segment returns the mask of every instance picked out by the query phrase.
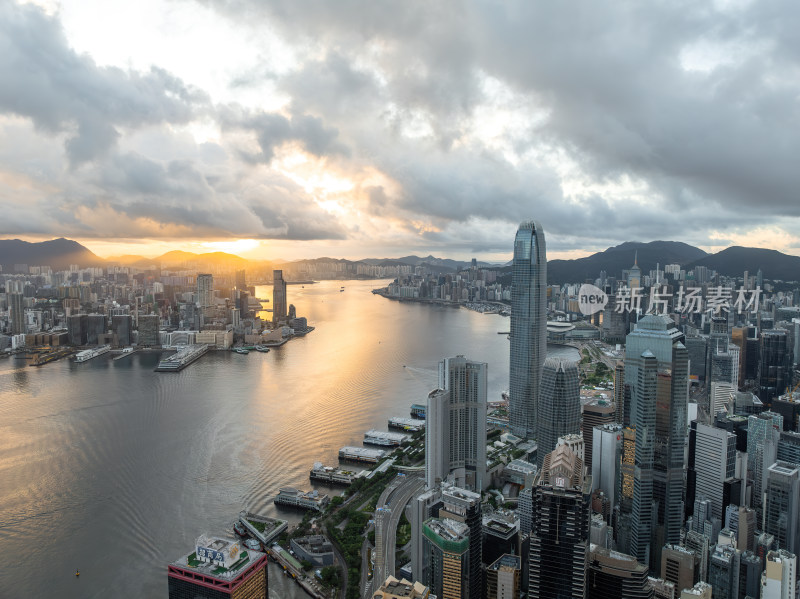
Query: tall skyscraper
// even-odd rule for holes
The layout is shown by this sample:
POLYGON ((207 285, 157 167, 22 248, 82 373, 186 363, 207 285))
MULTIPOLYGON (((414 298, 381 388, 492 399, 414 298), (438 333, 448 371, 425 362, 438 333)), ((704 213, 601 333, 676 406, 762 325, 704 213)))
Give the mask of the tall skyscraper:
POLYGON ((512 303, 511 322, 509 419, 512 432, 517 436, 531 438, 536 434, 536 420, 538 416, 538 398, 542 369, 546 355, 547 277, 545 236, 541 224, 531 221, 520 224, 515 238, 512 271, 512 303))
POLYGON ((584 599, 586 591, 586 574, 589 551, 589 534, 591 514, 591 477, 583 475, 583 462, 568 445, 560 445, 546 457, 533 490, 533 520, 530 541, 529 594, 532 599, 584 599))
POLYGON ((660 315, 648 315, 641 319, 632 333, 627 336, 625 366, 626 381, 632 388, 631 404, 632 420, 636 427, 636 451, 630 553, 654 572, 660 568, 660 549, 666 543, 679 544, 683 516, 683 462, 687 423, 688 383, 688 353, 683 343, 683 335, 668 317, 660 315))
POLYGON ((22 334, 26 333, 24 313, 24 296, 20 293, 8 293, 11 329, 13 335, 22 334))
POLYGON ((439 388, 429 394, 426 415, 426 482, 429 488, 449 478, 456 486, 479 492, 489 485, 486 476, 486 423, 487 401, 487 363, 470 361, 461 355, 441 361, 439 365, 439 388))
POLYGON ((762 331, 760 339, 760 356, 758 373, 759 387, 758 397, 766 406, 771 403, 772 399, 784 393, 791 379, 791 357, 792 349, 788 341, 786 331, 781 329, 762 331))
POLYGON ((690 452, 694 453, 689 457, 690 468, 693 466, 695 476, 696 494, 710 501, 711 517, 723 519, 723 500, 724 482, 734 476, 736 461, 736 435, 725 430, 692 421, 692 428, 696 431, 694 444, 690 446, 690 452))
POLYGON ((747 475, 753 481, 752 504, 757 513, 757 522, 761 521, 763 501, 763 492, 766 482, 767 468, 777 460, 777 448, 783 423, 782 415, 768 411, 748 417, 747 446, 747 475))
POLYGON ((591 472, 593 490, 601 489, 609 499, 612 506, 618 505, 619 497, 619 492, 621 481, 621 465, 623 442, 623 427, 617 423, 608 423, 603 425, 595 427, 593 431, 593 460, 591 472))
POLYGON ((625 409, 625 375, 624 362, 616 362, 614 374, 614 396, 615 418, 615 422, 626 425, 624 407, 625 409))
POLYGON ((538 447, 538 463, 540 467, 546 455, 555 449, 559 437, 580 432, 580 413, 581 409, 578 368, 576 363, 558 358, 548 358, 544 364, 541 377, 536 425, 536 436, 538 447))
POLYGON ((775 537, 778 548, 797 554, 800 549, 800 470, 797 464, 779 461, 768 467, 766 479, 766 502, 764 508, 764 530, 775 537))
POLYGON ((287 311, 287 302, 286 283, 282 275, 282 270, 273 270, 273 323, 276 324, 281 321, 286 319, 287 311))
POLYGON ((584 438, 585 456, 585 464, 588 471, 592 473, 593 463, 593 436, 595 427, 614 422, 615 410, 613 404, 603 399, 595 399, 582 406, 581 432, 584 438))

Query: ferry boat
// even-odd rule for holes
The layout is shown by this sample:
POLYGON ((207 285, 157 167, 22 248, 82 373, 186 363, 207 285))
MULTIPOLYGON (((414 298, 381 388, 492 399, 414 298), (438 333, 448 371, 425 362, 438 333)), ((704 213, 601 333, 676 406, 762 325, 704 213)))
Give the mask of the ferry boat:
POLYGON ((232 348, 232 350, 234 353, 243 354, 245 355, 250 353, 248 349, 240 348, 232 348))
POLYGON ((270 350, 271 349, 262 345, 257 345, 256 347, 255 345, 255 350, 262 353, 268 353, 270 350))

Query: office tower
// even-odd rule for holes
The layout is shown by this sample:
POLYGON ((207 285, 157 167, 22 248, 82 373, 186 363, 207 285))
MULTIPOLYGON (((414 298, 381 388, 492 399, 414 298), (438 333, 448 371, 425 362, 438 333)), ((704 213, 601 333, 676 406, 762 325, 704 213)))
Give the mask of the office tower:
POLYGON ((740 597, 750 597, 755 598, 760 597, 760 590, 761 576, 763 568, 762 564, 762 560, 751 551, 743 551, 740 556, 739 596, 740 597))
POLYGON ((737 391, 737 386, 729 382, 723 382, 715 381, 710 383, 709 404, 709 414, 712 418, 717 414, 721 412, 727 414, 729 406, 735 402, 735 398, 737 391))
POLYGON ((501 556, 495 561, 487 567, 486 573, 487 599, 518 599, 520 593, 521 571, 521 558, 516 555, 506 554, 501 556))
POLYGON ((662 550, 660 576, 666 581, 672 582, 677 590, 691 588, 695 583, 699 581, 700 559, 696 553, 684 547, 667 544, 662 550))
POLYGON ((533 599, 560 598, 584 598, 586 591, 586 573, 589 545, 591 478, 582 474, 583 468, 582 460, 566 445, 561 445, 546 456, 533 490, 533 519, 530 543, 529 596, 533 599))
POLYGON ((796 584, 797 562, 796 554, 782 550, 768 552, 766 557, 765 569, 762 575, 761 594, 761 599, 796 599, 796 584))
POLYGON ((531 438, 537 433, 536 422, 538 415, 538 399, 542 370, 546 355, 547 276, 545 236, 541 224, 531 221, 520 224, 515 238, 512 273, 510 340, 510 375, 509 418, 512 432, 517 436, 531 438))
POLYGON ((763 289, 763 274, 761 269, 759 268, 756 275, 756 287, 759 289, 763 289))
POLYGON ((709 561, 708 583, 712 586, 714 599, 738 599, 740 556, 736 549, 729 545, 718 545, 714 548, 709 561))
POLYGON ((710 542, 707 536, 693 530, 688 530, 685 537, 684 546, 695 553, 699 559, 699 580, 704 581, 708 581, 708 567, 710 548, 710 542))
POLYGON ((789 431, 800 432, 800 393, 787 393, 773 399, 770 410, 783 416, 783 431, 789 431))
MULTIPOLYGON (((690 529, 701 534, 704 532, 704 526, 707 521, 711 520, 712 516, 711 511, 711 501, 707 499, 702 495, 696 495, 694 501, 693 510, 690 529)), ((710 535, 708 540, 711 540, 710 535)))
POLYGON ((727 336, 722 343, 721 341, 715 348, 710 358, 711 372, 709 379, 711 383, 718 382, 728 383, 734 387, 734 390, 738 389, 739 379, 739 348, 735 345, 727 342, 727 336))
POLYGON ((405 579, 400 580, 390 575, 377 590, 372 593, 372 599, 428 599, 430 595, 430 589, 424 585, 418 582, 412 582, 405 579))
POLYGON ((757 528, 757 518, 755 510, 751 508, 743 506, 739 506, 738 524, 737 546, 741 551, 748 550, 752 551, 754 546, 754 534, 757 528))
POLYGON ((269 599, 267 554, 245 548, 237 541, 216 537, 201 536, 197 541, 193 552, 179 559, 168 566, 168 579, 169 599, 182 599, 199 597, 219 599, 269 599))
POLYGON ((99 338, 106 333, 106 317, 102 314, 89 314, 87 317, 87 345, 97 345, 99 342, 99 338))
POLYGON ((791 348, 788 343, 786 331, 782 330, 769 330, 761 332, 760 347, 760 355, 758 375, 759 399, 765 404, 769 405, 773 399, 785 391, 791 380, 791 348))
POLYGON ((657 578, 649 577, 648 579, 648 583, 654 592, 654 599, 674 599, 676 591, 674 583, 657 578))
POLYGON ((609 499, 611 506, 617 505, 621 481, 621 466, 623 443, 623 426, 617 423, 610 423, 595 427, 592 438, 593 450, 593 462, 591 471, 593 491, 601 489, 609 499))
POLYGON ((26 333, 25 319, 24 314, 24 298, 23 294, 15 293, 9 293, 8 296, 9 310, 9 314, 12 334, 22 334, 26 333))
POLYGON ((247 290, 246 281, 246 272, 243 268, 242 270, 235 270, 235 285, 237 290, 247 290))
POLYGON ((570 434, 574 434, 580 432, 580 397, 578 368, 576 363, 558 358, 547 358, 543 367, 539 392, 538 409, 536 425, 536 436, 538 447, 538 464, 541 468, 544 456, 555 449, 559 437, 570 434))
POLYGON ((692 381, 706 382, 706 361, 709 345, 708 338, 703 336, 698 336, 694 337, 687 337, 684 342, 689 353, 690 367, 690 376, 692 381))
POLYGON ((768 467, 766 479, 766 500, 764 508, 764 531, 774 536, 779 549, 784 549, 796 554, 800 549, 800 471, 797 464, 782 461, 775 463, 768 467))
POLYGON ((654 595, 653 589, 648 583, 648 569, 631 556, 604 548, 592 546, 588 558, 586 599, 652 599, 654 595))
POLYGON ((584 463, 588 471, 592 473, 593 457, 593 436, 595 427, 605 424, 614 422, 615 410, 613 404, 603 399, 594 399, 581 407, 582 414, 581 425, 581 431, 584 439, 585 455, 584 463))
POLYGON ((607 514, 608 510, 604 512, 597 510, 595 506, 597 499, 603 497, 602 492, 598 492, 599 496, 593 493, 592 502, 592 516, 590 522, 590 544, 601 547, 610 548, 613 546, 611 542, 611 531, 609 528, 607 520, 608 518, 607 514))
POLYGON ((112 332, 115 339, 115 343, 119 346, 130 346, 132 341, 132 317, 129 315, 114 315, 111 320, 112 322, 112 332))
POLYGON ((638 265, 638 249, 635 253, 633 266, 628 270, 627 282, 629 289, 634 289, 642 286, 642 275, 640 267, 638 265))
POLYGON ((487 399, 487 363, 469 361, 463 355, 443 360, 439 365, 439 389, 432 391, 428 396, 427 419, 425 431, 426 447, 426 483, 430 488, 451 477, 456 486, 480 492, 489 485, 486 476, 486 421, 487 399))
POLYGON ((237 291, 238 295, 238 308, 242 317, 248 317, 250 314, 250 295, 248 291, 243 290, 241 291, 237 291))
POLYGON ((429 488, 419 495, 413 498, 410 503, 410 519, 412 536, 411 541, 411 569, 414 580, 421 581, 427 580, 429 576, 429 565, 423 553, 423 542, 422 529, 423 523, 432 517, 438 515, 438 509, 441 504, 441 487, 429 488))
POLYGON ((240 309, 236 308, 232 308, 230 311, 230 319, 231 325, 235 328, 239 326, 241 322, 241 313, 240 309))
POLYGON ((532 527, 533 509, 533 502, 532 487, 526 487, 520 491, 518 498, 517 511, 517 515, 520 520, 520 534, 523 536, 529 535, 532 527))
POLYGON ((625 424, 625 414, 624 410, 625 404, 624 362, 618 361, 615 366, 614 375, 614 395, 615 421, 621 424, 625 424))
POLYGON ((780 436, 779 432, 782 427, 782 416, 771 412, 764 412, 757 415, 748 416, 747 455, 748 476, 753 482, 753 490, 752 505, 756 510, 760 520, 764 488, 767 469, 777 459, 777 447, 780 436))
POLYGON ((800 464, 800 433, 789 431, 780 433, 777 452, 777 460, 800 464))
POLYGON ((428 519, 422 526, 422 559, 427 562, 427 569, 422 569, 426 578, 422 580, 437 597, 469 599, 480 598, 483 590, 482 561, 482 520, 479 494, 448 486, 443 486, 441 494, 441 503, 437 517, 428 519))
POLYGON ((88 317, 86 314, 74 314, 67 317, 67 327, 69 338, 69 343, 72 345, 79 346, 86 345, 87 341, 88 317))
POLYGON ((282 275, 282 270, 273 270, 273 325, 285 320, 287 312, 287 298, 286 283, 282 275))
POLYGON ((747 345, 748 328, 746 327, 733 327, 731 335, 731 343, 737 347, 739 351, 739 373, 738 375, 739 385, 744 385, 746 378, 747 345))
POLYGON ((693 587, 686 589, 680 590, 680 599, 713 599, 712 587, 708 583, 700 581, 696 583, 693 587))
POLYGON ((196 280, 196 285, 197 289, 196 296, 196 305, 202 311, 213 306, 214 305, 213 296, 213 274, 198 274, 196 280))
POLYGON ((682 342, 683 336, 667 316, 649 315, 640 320, 635 330, 627 336, 626 355, 626 382, 632 385, 632 413, 636 428, 636 455, 630 553, 643 563, 649 564, 651 571, 656 571, 660 563, 660 549, 665 543, 678 544, 683 517, 683 462, 686 437, 688 390, 688 353, 682 342))
POLYGON ((689 459, 690 465, 694 464, 696 494, 710 501, 711 517, 723 519, 723 485, 726 480, 733 477, 735 473, 736 455, 736 435, 725 430, 700 423, 692 422, 692 429, 696 429, 694 453, 689 459))
POLYGON ((482 527, 482 560, 484 564, 490 564, 506 553, 519 554, 520 522, 516 517, 497 512, 487 516, 483 516, 482 527))

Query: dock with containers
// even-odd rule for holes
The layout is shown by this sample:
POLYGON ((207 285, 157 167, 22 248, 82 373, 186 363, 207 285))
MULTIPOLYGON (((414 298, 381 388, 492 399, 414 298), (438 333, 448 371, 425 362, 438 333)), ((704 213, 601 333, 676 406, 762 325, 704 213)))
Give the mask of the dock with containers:
POLYGON ((398 447, 411 439, 411 435, 400 433, 396 433, 381 431, 376 429, 372 429, 364 433, 364 444, 388 447, 398 447))
POLYGON ((312 510, 322 512, 330 500, 327 494, 321 494, 315 490, 309 492, 305 492, 292 488, 287 487, 280 489, 279 493, 274 500, 275 504, 304 509, 312 510))
POLYGON ((424 429, 425 425, 425 420, 401 417, 391 417, 388 421, 388 427, 395 429, 413 432, 417 432, 424 429))
POLYGON ((200 345, 190 345, 181 349, 174 354, 160 361, 155 371, 158 372, 179 372, 184 368, 197 360, 205 354, 208 350, 208 345, 202 344, 200 345))
POLYGON ((351 446, 345 446, 340 449, 338 456, 340 460, 364 463, 368 463, 375 464, 388 455, 389 451, 351 446))
POLYGON ((314 466, 310 472, 310 480, 331 484, 349 486, 357 479, 365 475, 365 472, 357 472, 336 467, 326 466, 319 462, 315 462, 314 466))

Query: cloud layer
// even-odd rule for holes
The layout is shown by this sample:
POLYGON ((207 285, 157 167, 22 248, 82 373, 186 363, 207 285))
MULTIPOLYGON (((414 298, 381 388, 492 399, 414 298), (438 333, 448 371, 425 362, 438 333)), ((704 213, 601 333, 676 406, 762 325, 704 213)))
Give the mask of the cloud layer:
POLYGON ((227 74, 215 89, 196 86, 189 71, 98 64, 90 53, 78 53, 59 17, 32 5, 0 3, 0 177, 0 235, 46 234, 97 237, 323 240, 371 248, 386 246, 438 251, 489 253, 507 251, 517 222, 533 218, 543 221, 551 250, 593 249, 626 240, 666 238, 713 246, 779 238, 784 250, 799 253, 800 117, 800 6, 788 0, 668 3, 447 1, 438 3, 301 0, 209 0, 179 5, 191 15, 215 15, 254 44, 253 57, 225 56, 226 39, 216 39, 227 74))

